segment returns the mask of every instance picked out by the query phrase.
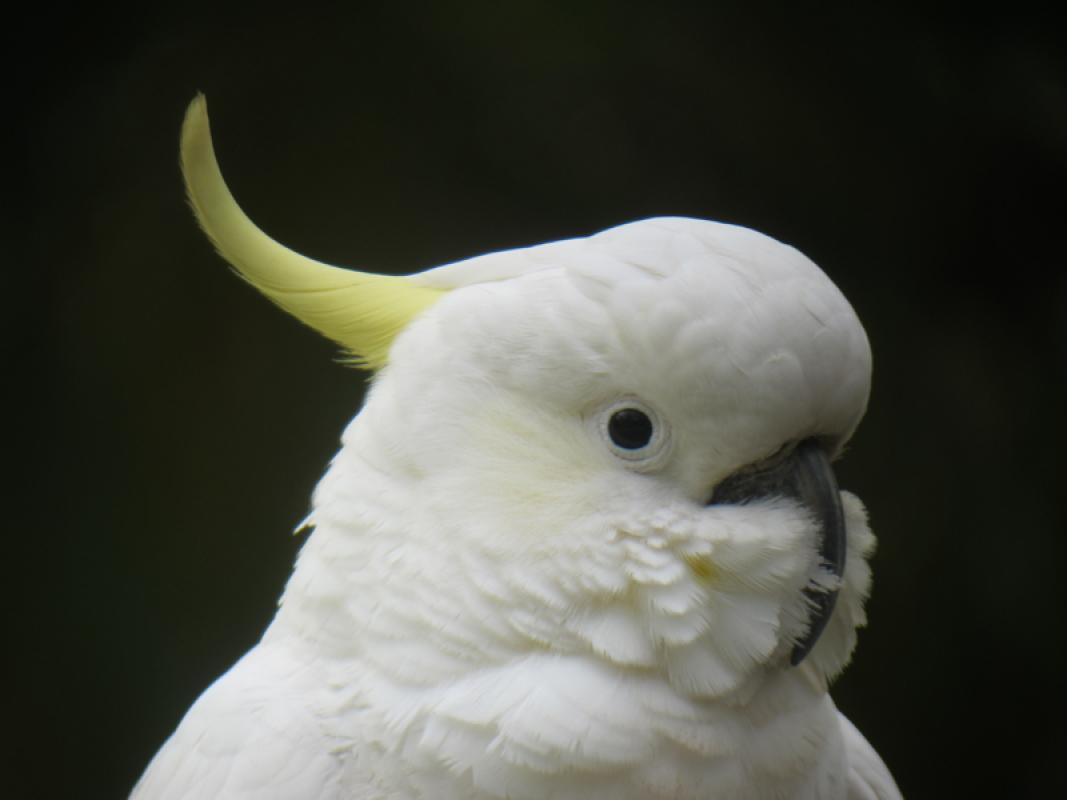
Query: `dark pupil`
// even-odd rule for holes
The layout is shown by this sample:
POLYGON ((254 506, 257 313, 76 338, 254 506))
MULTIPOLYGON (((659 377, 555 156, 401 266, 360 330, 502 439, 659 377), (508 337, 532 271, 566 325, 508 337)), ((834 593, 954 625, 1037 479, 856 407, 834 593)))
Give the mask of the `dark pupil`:
POLYGON ((614 413, 610 419, 608 429, 611 440, 618 446, 625 449, 634 450, 644 447, 651 440, 653 432, 652 422, 646 414, 636 409, 623 409, 614 413))

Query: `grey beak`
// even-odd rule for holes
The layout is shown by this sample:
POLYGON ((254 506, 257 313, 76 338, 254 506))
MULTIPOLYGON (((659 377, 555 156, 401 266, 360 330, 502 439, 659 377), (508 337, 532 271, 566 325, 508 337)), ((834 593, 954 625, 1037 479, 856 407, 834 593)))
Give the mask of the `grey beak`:
MULTIPOLYGON (((760 497, 782 495, 794 498, 810 510, 819 527, 818 552, 823 566, 839 579, 843 575, 847 548, 844 516, 836 479, 826 452, 816 440, 808 439, 798 444, 785 459, 773 459, 769 464, 747 468, 729 477, 717 486, 711 499, 710 504, 741 503, 760 497)), ((811 607, 808 629, 802 639, 796 643, 791 654, 790 663, 794 666, 799 665, 811 651, 830 619, 837 599, 837 590, 823 591, 812 586, 804 590, 811 607)))

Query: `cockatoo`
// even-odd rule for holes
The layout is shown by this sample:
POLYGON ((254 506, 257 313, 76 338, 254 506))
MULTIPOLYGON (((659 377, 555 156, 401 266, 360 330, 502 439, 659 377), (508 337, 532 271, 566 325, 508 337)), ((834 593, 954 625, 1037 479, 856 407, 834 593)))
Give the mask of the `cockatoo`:
POLYGON ((212 147, 203 96, 190 105, 181 136, 183 169, 194 214, 223 257, 269 299, 338 343, 374 376, 368 395, 314 494, 307 538, 271 623, 260 642, 196 701, 134 789, 135 798, 581 799, 896 798, 900 794, 880 757, 832 703, 827 686, 850 659, 864 615, 874 541, 859 499, 838 489, 831 466, 866 411, 872 359, 864 329, 846 299, 818 267, 796 250, 750 229, 688 218, 646 219, 582 238, 480 256, 406 277, 367 274, 318 263, 276 244, 243 214, 223 181, 212 147))

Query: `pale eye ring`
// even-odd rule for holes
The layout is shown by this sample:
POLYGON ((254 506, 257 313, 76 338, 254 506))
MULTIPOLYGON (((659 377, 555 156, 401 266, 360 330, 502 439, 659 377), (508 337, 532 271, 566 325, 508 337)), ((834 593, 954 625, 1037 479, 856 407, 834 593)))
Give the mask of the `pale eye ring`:
POLYGON ((602 410, 598 415, 601 436, 613 455, 629 463, 630 468, 646 471, 656 468, 667 454, 670 437, 668 427, 662 417, 645 403, 631 395, 617 400, 602 410))

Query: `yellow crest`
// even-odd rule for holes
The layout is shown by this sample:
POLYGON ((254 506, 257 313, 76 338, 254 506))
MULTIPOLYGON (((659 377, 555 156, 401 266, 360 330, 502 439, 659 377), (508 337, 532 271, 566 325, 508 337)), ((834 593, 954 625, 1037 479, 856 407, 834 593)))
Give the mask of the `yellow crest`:
POLYGON ((393 339, 420 313, 443 296, 444 290, 416 285, 405 277, 376 275, 331 266, 300 255, 271 239, 246 216, 231 194, 221 174, 212 144, 205 96, 199 94, 189 106, 181 132, 181 163, 189 198, 198 222, 221 254, 241 276, 278 305, 348 350, 358 364, 377 370, 386 364, 393 339))

